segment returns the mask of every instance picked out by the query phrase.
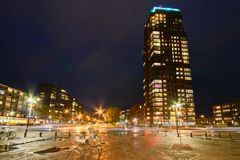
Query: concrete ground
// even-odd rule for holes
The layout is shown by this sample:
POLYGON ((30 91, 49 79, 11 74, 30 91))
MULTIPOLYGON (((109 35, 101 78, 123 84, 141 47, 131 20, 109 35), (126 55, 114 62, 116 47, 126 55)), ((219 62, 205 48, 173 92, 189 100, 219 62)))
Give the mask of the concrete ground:
MULTIPOLYGON (((204 139, 203 137, 193 138, 186 136, 182 135, 181 138, 177 137, 175 133, 168 133, 167 136, 163 133, 154 134, 147 131, 144 136, 140 134, 123 134, 121 137, 117 134, 111 134, 108 136, 107 134, 101 135, 105 142, 102 146, 103 150, 102 149, 101 160, 207 160, 205 159, 214 160, 240 160, 240 142, 238 141, 223 140, 215 139, 216 140, 204 139)), ((7 152, 0 152, 0 159, 3 160, 56 160, 66 159, 71 153, 71 149, 75 146, 73 139, 63 138, 64 139, 59 138, 56 140, 52 139, 42 138, 39 142, 37 137, 35 137, 35 141, 32 141, 28 143, 23 143, 12 147, 11 151, 7 152)))

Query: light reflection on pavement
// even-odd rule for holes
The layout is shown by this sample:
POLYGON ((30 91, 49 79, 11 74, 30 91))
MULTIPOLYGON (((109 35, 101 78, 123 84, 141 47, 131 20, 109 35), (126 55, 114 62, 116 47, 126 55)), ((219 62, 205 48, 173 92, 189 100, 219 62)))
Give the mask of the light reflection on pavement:
MULTIPOLYGON (((180 142, 174 130, 166 135, 163 131, 157 134, 152 132, 146 132, 144 136, 141 134, 135 134, 133 135, 129 132, 120 136, 116 133, 110 134, 108 138, 107 129, 103 126, 91 126, 100 131, 100 135, 106 143, 102 145, 103 147, 103 152, 100 160, 155 160, 190 159, 188 160, 212 159, 223 160, 240 159, 240 142, 234 142, 226 140, 222 141, 218 140, 211 140, 196 138, 191 138, 187 135, 188 131, 183 131, 182 140, 183 144, 187 144, 191 146, 192 150, 185 150, 183 146, 182 151, 173 149, 172 148, 174 144, 179 144, 180 142)), ((35 160, 41 159, 39 160, 58 160, 65 159, 69 155, 70 151, 75 145, 73 139, 65 138, 59 138, 56 140, 53 139, 51 140, 34 142, 21 145, 13 146, 17 148, 7 152, 0 152, 0 159, 3 160, 16 160, 22 160, 26 159, 35 160), (36 152, 55 147, 60 148, 60 151, 55 152, 51 153, 39 154, 33 152, 36 152), (62 150, 61 148, 66 148, 62 150)), ((89 126, 87 125, 81 126, 77 125, 73 126, 67 125, 66 126, 52 127, 62 132, 74 132, 87 131, 89 126)), ((19 132, 22 130, 19 126, 18 130, 19 132)))

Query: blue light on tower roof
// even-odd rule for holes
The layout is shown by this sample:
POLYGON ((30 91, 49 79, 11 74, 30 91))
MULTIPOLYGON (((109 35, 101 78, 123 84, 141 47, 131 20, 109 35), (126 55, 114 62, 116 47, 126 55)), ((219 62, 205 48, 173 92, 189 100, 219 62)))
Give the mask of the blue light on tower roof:
POLYGON ((172 8, 167 8, 163 7, 159 6, 161 7, 155 7, 150 11, 153 13, 157 11, 157 10, 170 11, 180 12, 181 10, 180 9, 172 8))

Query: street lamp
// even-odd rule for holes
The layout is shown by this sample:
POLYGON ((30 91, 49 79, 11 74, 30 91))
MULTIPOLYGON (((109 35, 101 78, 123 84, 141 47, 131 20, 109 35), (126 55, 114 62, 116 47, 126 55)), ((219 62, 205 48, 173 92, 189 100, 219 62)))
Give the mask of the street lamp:
POLYGON ((48 117, 48 121, 50 124, 52 117, 50 114, 48 117))
POLYGON ((178 104, 173 105, 173 108, 175 108, 175 115, 176 123, 176 127, 177 137, 179 137, 179 129, 178 122, 178 118, 181 114, 182 113, 178 110, 181 108, 181 104, 180 103, 176 103, 178 104))
POLYGON ((98 118, 100 121, 100 115, 102 115, 104 111, 102 108, 103 107, 100 107, 96 109, 96 113, 98 114, 98 118))
POLYGON ((138 119, 135 117, 133 120, 134 126, 137 126, 138 122, 138 119))
POLYGON ((11 121, 12 123, 12 117, 13 117, 15 112, 11 111, 8 113, 7 112, 6 119, 8 123, 10 127, 12 125, 11 121))
POLYGON ((64 112, 65 116, 66 115, 64 119, 62 116, 61 120, 62 119, 68 122, 70 118, 69 113, 70 112, 69 109, 65 109, 64 112))
POLYGON ((28 116, 26 129, 24 135, 24 137, 27 137, 27 134, 29 125, 30 117, 33 105, 37 103, 38 99, 33 97, 32 96, 31 94, 27 99, 27 101, 29 105, 28 112, 28 116))
POLYGON ((10 114, 10 124, 11 126, 12 119, 15 113, 16 112, 11 111, 10 114))

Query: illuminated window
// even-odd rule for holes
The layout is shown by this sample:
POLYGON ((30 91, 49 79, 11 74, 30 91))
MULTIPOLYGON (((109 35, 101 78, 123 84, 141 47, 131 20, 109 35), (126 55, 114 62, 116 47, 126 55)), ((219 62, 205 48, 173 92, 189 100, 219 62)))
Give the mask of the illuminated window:
POLYGON ((230 109, 223 109, 225 110, 221 110, 224 112, 230 112, 230 109))
POLYGON ((187 56, 182 56, 183 60, 183 63, 188 64, 189 64, 189 57, 187 56))
POLYGON ((189 55, 188 52, 182 52, 183 57, 184 56, 188 56, 189 55))
POLYGON ((160 43, 153 43, 153 46, 160 46, 160 43))
POLYGON ((6 100, 7 102, 11 102, 11 97, 7 97, 6 100))
POLYGON ((50 107, 54 107, 56 105, 51 103, 50 102, 50 107))
POLYGON ((153 63, 152 65, 153 67, 157 66, 161 66, 161 63, 153 63))
POLYGON ((185 77, 185 80, 192 80, 192 78, 190 77, 185 77))
POLYGON ((0 94, 2 94, 3 96, 4 92, 3 90, 2 90, 0 90, 0 94))
POLYGON ((153 31, 152 34, 159 35, 159 31, 153 31))
POLYGON ((50 98, 52 99, 56 99, 56 95, 53 93, 52 92, 50 98))
POLYGON ((186 93, 193 93, 193 90, 186 90, 186 93))
POLYGON ((11 88, 6 89, 9 91, 7 92, 13 92, 13 89, 11 88))
POLYGON ((62 89, 61 88, 61 92, 67 93, 66 92, 66 90, 62 89))

